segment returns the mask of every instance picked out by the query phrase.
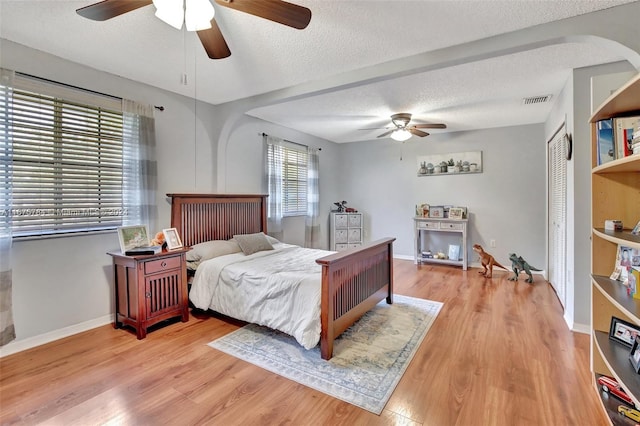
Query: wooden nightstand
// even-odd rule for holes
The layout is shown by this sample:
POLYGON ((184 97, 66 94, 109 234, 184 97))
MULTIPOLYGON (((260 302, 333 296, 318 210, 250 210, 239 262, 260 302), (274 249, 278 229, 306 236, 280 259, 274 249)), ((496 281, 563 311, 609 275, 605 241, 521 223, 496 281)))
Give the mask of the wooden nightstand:
POLYGON ((108 253, 113 259, 115 286, 115 316, 114 327, 119 328, 125 325, 131 326, 136 330, 138 340, 146 337, 148 327, 170 318, 181 316, 183 322, 188 322, 189 316, 185 253, 191 248, 184 248, 151 255, 127 256, 118 251, 108 253))

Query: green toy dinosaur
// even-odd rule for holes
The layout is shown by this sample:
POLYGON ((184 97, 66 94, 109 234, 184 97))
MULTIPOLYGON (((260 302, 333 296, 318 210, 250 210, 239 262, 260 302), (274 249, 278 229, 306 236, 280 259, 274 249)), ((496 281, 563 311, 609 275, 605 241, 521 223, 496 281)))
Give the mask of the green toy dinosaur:
POLYGON ((531 271, 542 271, 530 265, 520 256, 514 253, 509 254, 509 258, 512 262, 512 268, 515 274, 513 278, 508 278, 508 280, 513 281, 517 281, 518 279, 519 273, 524 271, 529 277, 525 280, 528 284, 533 282, 533 277, 531 271))

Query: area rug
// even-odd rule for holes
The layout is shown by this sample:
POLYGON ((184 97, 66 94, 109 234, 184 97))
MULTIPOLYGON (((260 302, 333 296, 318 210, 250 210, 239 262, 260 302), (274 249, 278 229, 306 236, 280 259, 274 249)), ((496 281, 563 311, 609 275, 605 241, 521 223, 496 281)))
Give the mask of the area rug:
POLYGON ((280 332, 252 324, 247 325, 210 343, 209 346, 319 391, 377 414, 380 414, 440 310, 443 303, 397 295, 394 295, 394 303, 390 306, 383 300, 335 340, 334 355, 328 362, 321 358, 319 346, 307 351, 292 337, 280 332))

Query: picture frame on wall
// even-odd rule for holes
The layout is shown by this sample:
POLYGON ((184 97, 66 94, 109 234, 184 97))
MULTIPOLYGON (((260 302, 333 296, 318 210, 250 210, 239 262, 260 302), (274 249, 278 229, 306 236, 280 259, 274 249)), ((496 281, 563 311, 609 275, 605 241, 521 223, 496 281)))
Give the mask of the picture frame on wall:
POLYGON ((167 229, 163 229, 163 233, 165 237, 165 240, 167 244, 167 249, 170 250, 178 249, 184 247, 176 228, 169 228, 167 229))
POLYGON ((119 227, 117 230, 121 252, 124 253, 132 249, 140 247, 148 247, 150 244, 148 229, 147 225, 135 225, 131 226, 127 226, 119 227))
POLYGON ((611 322, 609 334, 609 338, 612 340, 630 348, 632 347, 634 343, 637 336, 640 336, 640 327, 616 317, 612 317, 611 322))

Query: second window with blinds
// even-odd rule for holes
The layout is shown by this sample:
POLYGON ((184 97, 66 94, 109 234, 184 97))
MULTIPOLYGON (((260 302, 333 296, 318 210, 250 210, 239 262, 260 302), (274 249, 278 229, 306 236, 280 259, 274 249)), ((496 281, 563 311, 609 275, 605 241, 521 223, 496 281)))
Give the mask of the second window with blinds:
POLYGON ((308 160, 307 147, 283 141, 280 144, 274 145, 269 144, 267 154, 268 167, 273 170, 275 164, 280 164, 282 172, 281 180, 282 208, 282 214, 284 217, 289 216, 304 216, 307 212, 307 198, 308 160))

